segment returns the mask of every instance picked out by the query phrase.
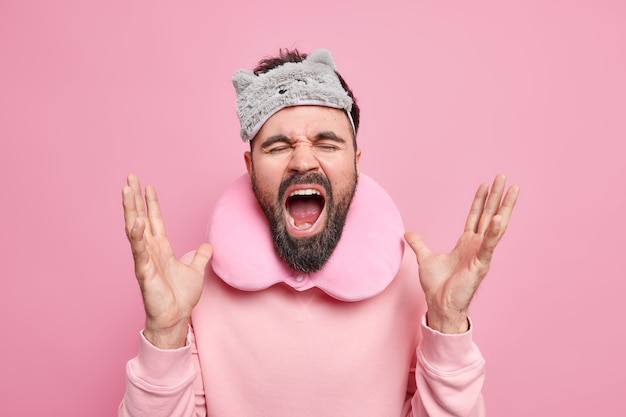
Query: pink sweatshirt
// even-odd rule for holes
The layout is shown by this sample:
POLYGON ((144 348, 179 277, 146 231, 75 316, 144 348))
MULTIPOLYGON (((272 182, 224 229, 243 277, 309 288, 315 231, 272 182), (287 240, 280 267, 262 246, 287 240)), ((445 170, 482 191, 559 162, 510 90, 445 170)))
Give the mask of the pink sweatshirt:
POLYGON ((484 375, 484 360, 472 340, 471 331, 460 335, 444 335, 425 326, 425 304, 419 281, 415 256, 402 240, 403 228, 400 216, 388 195, 372 180, 362 174, 339 245, 323 269, 313 274, 297 274, 275 256, 266 221, 259 209, 246 176, 239 179, 218 202, 209 230, 209 240, 214 246, 214 256, 208 269, 201 300, 194 310, 187 347, 169 351, 157 349, 142 337, 138 355, 127 364, 127 390, 119 411, 119 416, 304 417, 485 416, 481 392, 484 375))

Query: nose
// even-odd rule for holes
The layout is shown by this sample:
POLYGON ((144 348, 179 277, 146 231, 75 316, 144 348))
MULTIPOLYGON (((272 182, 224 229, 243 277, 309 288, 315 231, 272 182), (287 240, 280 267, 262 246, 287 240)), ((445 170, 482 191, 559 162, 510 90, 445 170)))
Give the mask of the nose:
POLYGON ((289 164, 289 169, 290 171, 302 174, 318 170, 320 167, 319 162, 315 156, 313 150, 311 146, 301 144, 294 147, 289 164))

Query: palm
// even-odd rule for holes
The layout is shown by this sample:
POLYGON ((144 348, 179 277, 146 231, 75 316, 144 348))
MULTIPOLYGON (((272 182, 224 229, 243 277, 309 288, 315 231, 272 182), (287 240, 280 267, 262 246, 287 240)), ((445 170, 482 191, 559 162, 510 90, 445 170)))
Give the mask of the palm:
POLYGON ((481 236, 465 232, 461 237, 452 252, 445 254, 432 254, 423 259, 419 266, 420 281, 427 299, 439 304, 450 303, 452 307, 460 310, 469 304, 474 293, 476 281, 473 277, 480 277, 486 274, 488 266, 482 263, 476 254, 482 242, 481 236))
POLYGON ((137 262, 135 266, 136 274, 139 279, 148 320, 161 323, 166 327, 172 326, 182 317, 189 317, 200 297, 204 275, 204 271, 194 265, 186 265, 175 257, 168 240, 165 236, 153 236, 147 239, 145 261, 137 262))
POLYGON ((466 222, 464 231, 453 250, 446 254, 433 254, 418 234, 410 231, 404 236, 416 254, 419 267, 420 281, 427 301, 429 326, 432 320, 435 328, 439 327, 451 331, 462 329, 466 324, 466 313, 475 292, 488 271, 494 250, 505 231, 518 196, 519 190, 517 186, 510 187, 503 199, 505 178, 502 174, 495 179, 490 191, 488 184, 481 185, 476 194, 466 222))

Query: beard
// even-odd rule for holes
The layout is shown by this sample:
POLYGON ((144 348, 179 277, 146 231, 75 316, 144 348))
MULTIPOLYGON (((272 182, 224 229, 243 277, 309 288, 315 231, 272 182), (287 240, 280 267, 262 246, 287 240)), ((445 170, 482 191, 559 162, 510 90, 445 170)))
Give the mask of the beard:
POLYGON ((318 271, 325 265, 339 242, 356 188, 358 177, 355 169, 351 186, 345 191, 335 197, 332 192, 332 186, 326 177, 318 173, 313 173, 302 175, 297 174, 285 179, 280 185, 277 200, 273 199, 269 193, 265 193, 258 187, 253 168, 252 173, 252 182, 253 190, 263 212, 268 220, 275 250, 278 256, 294 270, 306 273, 318 271), (285 217, 283 201, 285 192, 288 187, 295 184, 318 184, 324 187, 326 196, 326 223, 319 232, 311 236, 295 238, 288 233, 285 217))

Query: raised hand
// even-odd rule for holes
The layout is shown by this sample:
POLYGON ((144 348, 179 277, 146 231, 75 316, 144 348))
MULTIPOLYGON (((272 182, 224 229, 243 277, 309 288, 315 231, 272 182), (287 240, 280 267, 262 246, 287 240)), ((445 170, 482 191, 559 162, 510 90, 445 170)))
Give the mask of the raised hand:
POLYGON ((519 187, 511 186, 504 196, 505 176, 501 174, 496 177, 490 189, 487 183, 482 184, 477 190, 466 222, 464 231, 453 250, 446 254, 433 254, 416 232, 407 232, 404 237, 415 253, 419 267, 420 281, 425 294, 428 308, 427 317, 428 326, 443 333, 462 333, 468 329, 467 311, 471 301, 479 285, 489 270, 491 259, 496 247, 506 230, 519 193, 519 187))
POLYGON ((181 347, 185 345, 191 311, 198 302, 201 294, 206 265, 212 254, 212 247, 206 243, 200 245, 189 265, 182 263, 176 258, 167 238, 156 192, 153 187, 146 187, 145 202, 138 178, 130 174, 122 191, 126 234, 130 243, 135 265, 135 272, 141 291, 146 314, 146 323, 143 335, 155 346, 165 349, 181 347))

